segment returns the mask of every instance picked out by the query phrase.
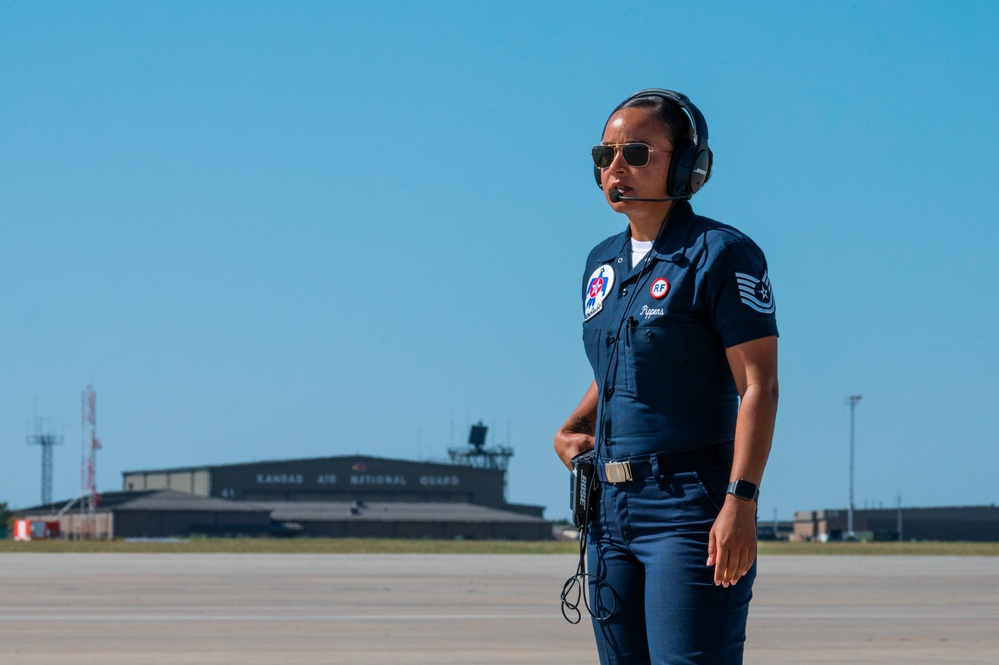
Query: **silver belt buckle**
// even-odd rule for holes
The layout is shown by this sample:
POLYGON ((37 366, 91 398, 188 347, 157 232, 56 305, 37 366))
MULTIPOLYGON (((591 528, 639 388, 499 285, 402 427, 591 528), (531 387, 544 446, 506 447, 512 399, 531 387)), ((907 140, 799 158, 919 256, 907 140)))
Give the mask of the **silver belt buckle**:
POLYGON ((632 480, 632 474, 629 462, 625 461, 623 462, 611 462, 605 463, 604 468, 608 482, 613 483, 618 483, 627 482, 632 480))

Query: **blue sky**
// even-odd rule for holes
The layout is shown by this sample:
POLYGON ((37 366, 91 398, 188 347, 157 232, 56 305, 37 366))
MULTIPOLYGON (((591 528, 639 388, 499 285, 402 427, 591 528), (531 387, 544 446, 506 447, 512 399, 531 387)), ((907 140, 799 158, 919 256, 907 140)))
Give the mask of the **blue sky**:
POLYGON ((0 3, 0 499, 21 507, 40 500, 40 451, 24 443, 35 416, 48 417, 66 441, 55 453, 55 497, 72 497, 80 487, 80 392, 92 381, 98 398, 99 488, 120 489, 123 470, 360 453, 387 457, 442 458, 478 418, 492 426, 490 442, 514 446, 507 499, 548 506, 548 517, 566 516, 566 474, 551 450, 552 436, 592 379, 581 343, 580 281, 588 249, 626 224, 607 207, 593 182, 588 154, 610 110, 633 90, 656 86, 685 91, 706 115, 716 161, 712 181, 692 200, 697 211, 743 229, 766 250, 778 305, 782 396, 772 456, 762 488, 760 517, 847 504, 850 393, 864 395, 857 409, 856 505, 970 505, 996 502, 999 431, 994 424, 999 227, 994 202, 999 185, 997 107, 999 7, 987 2, 678 3, 479 2, 194 2, 0 3))

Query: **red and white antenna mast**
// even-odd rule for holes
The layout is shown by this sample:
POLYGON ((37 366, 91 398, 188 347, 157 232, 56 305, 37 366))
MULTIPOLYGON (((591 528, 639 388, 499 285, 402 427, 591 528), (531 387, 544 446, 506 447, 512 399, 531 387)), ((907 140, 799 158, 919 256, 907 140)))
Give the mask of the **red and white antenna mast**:
POLYGON ((81 435, 83 456, 81 468, 82 494, 81 508, 84 520, 81 538, 96 538, 96 510, 100 497, 97 491, 96 482, 96 452, 102 447, 96 434, 96 393, 89 384, 82 394, 81 407, 81 435))

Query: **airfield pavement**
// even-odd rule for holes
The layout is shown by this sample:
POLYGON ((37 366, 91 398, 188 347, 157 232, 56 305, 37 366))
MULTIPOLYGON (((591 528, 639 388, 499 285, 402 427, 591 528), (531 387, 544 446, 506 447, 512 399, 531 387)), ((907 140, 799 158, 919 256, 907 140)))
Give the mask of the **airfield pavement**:
MULTIPOLYGON (((263 664, 577 664, 597 662, 589 624, 568 625, 560 614, 558 598, 564 579, 576 569, 573 557, 549 555, 71 554, 9 554, 0 554, 0 662, 4 665, 98 664, 102 665, 263 664)), ((843 556, 770 556, 762 557, 750 617, 746 664, 813 663, 999 663, 999 557, 843 556)))

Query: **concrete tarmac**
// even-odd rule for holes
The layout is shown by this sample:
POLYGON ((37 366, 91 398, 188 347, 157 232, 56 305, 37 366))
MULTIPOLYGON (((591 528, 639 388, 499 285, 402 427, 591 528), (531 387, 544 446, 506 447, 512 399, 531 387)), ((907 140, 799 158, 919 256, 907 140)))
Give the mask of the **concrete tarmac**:
MULTIPOLYGON (((547 555, 0 554, 0 665, 79 664, 83 665, 284 664, 580 664, 597 662, 590 624, 570 625, 560 615, 558 597, 564 580, 576 569, 573 557, 547 555)), ((761 559, 750 616, 746 663, 762 665, 789 663, 999 663, 999 557, 772 556, 761 559)))

